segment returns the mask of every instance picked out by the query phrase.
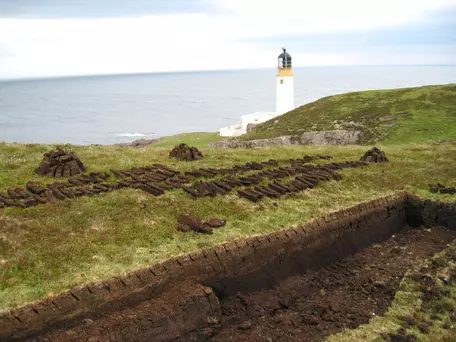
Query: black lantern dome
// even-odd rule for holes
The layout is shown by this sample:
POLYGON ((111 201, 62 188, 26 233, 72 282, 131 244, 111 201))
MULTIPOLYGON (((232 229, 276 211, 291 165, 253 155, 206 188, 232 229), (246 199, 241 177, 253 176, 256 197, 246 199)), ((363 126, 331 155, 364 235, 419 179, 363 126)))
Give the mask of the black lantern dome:
POLYGON ((281 68, 291 68, 292 66, 292 58, 290 54, 286 52, 286 48, 282 48, 283 52, 278 56, 278 67, 281 68))

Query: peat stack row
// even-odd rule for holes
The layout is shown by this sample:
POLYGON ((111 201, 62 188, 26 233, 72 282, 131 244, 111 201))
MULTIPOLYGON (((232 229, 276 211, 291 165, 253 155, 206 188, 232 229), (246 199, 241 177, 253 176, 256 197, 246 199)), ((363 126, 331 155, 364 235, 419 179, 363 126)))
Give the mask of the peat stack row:
POLYGON ((185 172, 185 175, 195 177, 193 178, 211 177, 220 176, 218 175, 234 174, 243 172, 247 172, 257 170, 262 170, 266 166, 278 166, 278 162, 275 160, 270 160, 262 162, 248 162, 242 165, 236 165, 230 168, 201 168, 193 171, 189 171, 185 172))
MULTIPOLYGON (((90 196, 110 191, 129 187, 143 190, 155 196, 160 196, 167 190, 182 188, 194 197, 214 196, 218 194, 226 194, 232 191, 235 187, 257 185, 265 178, 275 179, 287 177, 295 174, 310 161, 317 159, 329 159, 329 156, 305 156, 305 158, 289 160, 292 166, 287 168, 280 167, 274 170, 265 169, 265 167, 277 167, 278 163, 275 159, 262 162, 248 162, 243 165, 236 165, 231 168, 203 168, 181 175, 180 171, 161 164, 154 164, 150 166, 133 168, 126 170, 110 170, 118 179, 113 182, 106 182, 111 175, 107 173, 91 173, 87 175, 83 174, 76 177, 71 177, 66 181, 53 183, 46 185, 30 182, 23 188, 8 189, 6 193, 0 193, 0 208, 7 207, 14 207, 25 208, 54 201, 84 196, 90 196), (190 177, 196 178, 203 177, 216 177, 220 175, 230 175, 210 182, 196 182, 190 187, 186 185, 191 181, 190 177), (234 178, 233 173, 255 171, 262 171, 256 174, 238 178, 234 178)), ((61 160, 65 160, 64 150, 58 149, 47 154, 53 158, 58 155, 61 160)), ((327 164, 329 168, 348 167, 347 163, 327 164)))
POLYGON ((201 152, 195 147, 191 147, 186 144, 181 144, 179 145, 174 147, 169 154, 169 158, 173 158, 184 161, 191 161, 203 159, 203 156, 201 152))
POLYGON ((371 163, 384 163, 389 161, 384 152, 377 148, 378 147, 373 147, 372 149, 366 152, 360 160, 365 161, 371 163))
POLYGON ((279 167, 275 169, 264 170, 255 174, 244 177, 226 177, 216 180, 204 182, 202 181, 195 182, 192 186, 183 186, 182 189, 194 198, 207 197, 214 197, 217 195, 225 195, 231 192, 236 187, 257 185, 266 179, 273 180, 287 178, 295 175, 308 173, 309 172, 316 174, 320 172, 325 175, 328 174, 333 174, 333 170, 336 170, 344 168, 352 168, 368 164, 361 161, 354 161, 321 165, 299 164, 296 159, 296 163, 291 166, 285 167, 279 167))
POLYGON ((60 200, 84 196, 91 196, 110 191, 129 187, 143 190, 156 196, 163 195, 165 190, 180 188, 184 184, 190 181, 188 177, 181 176, 180 171, 158 164, 148 167, 134 168, 122 171, 110 170, 114 175, 120 179, 114 182, 105 182, 111 175, 108 173, 92 173, 70 178, 65 182, 56 182, 46 185, 30 182, 23 188, 10 189, 5 193, 0 193, 0 208, 5 206, 14 207, 25 208, 60 200))
POLYGON ((151 166, 140 167, 122 171, 112 170, 110 171, 117 177, 121 179, 115 183, 118 188, 124 188, 129 187, 143 190, 155 196, 163 195, 166 190, 181 188, 183 184, 189 183, 190 179, 186 176, 182 176, 178 170, 159 164, 155 164, 151 166))
POLYGON ((265 197, 274 198, 279 198, 290 193, 311 189, 318 185, 322 181, 339 180, 343 177, 332 169, 317 169, 315 170, 310 170, 293 178, 290 182, 284 183, 277 181, 271 182, 264 186, 256 186, 238 190, 238 195, 251 201, 256 202, 265 197))
MULTIPOLYGON (((242 165, 235 165, 230 168, 201 168, 197 170, 185 172, 185 175, 191 176, 196 178, 209 177, 213 177, 223 175, 233 175, 238 173, 263 170, 266 167, 276 167, 279 165, 279 161, 271 159, 270 160, 259 162, 253 162, 255 161, 247 162, 242 165)), ((332 158, 331 156, 321 156, 323 155, 307 156, 307 155, 302 158, 295 159, 283 160, 280 162, 287 162, 292 164, 292 166, 297 166, 311 162, 315 160, 328 160, 332 158)))
MULTIPOLYGON (((265 197, 274 198, 279 198, 290 193, 302 191, 307 189, 311 189, 318 185, 320 182, 334 180, 338 181, 342 179, 342 176, 335 171, 344 168, 353 168, 366 165, 366 163, 361 161, 352 162, 334 163, 323 165, 309 165, 297 170, 299 174, 294 177, 291 181, 284 183, 275 180, 264 186, 256 186, 238 190, 238 195, 255 203, 265 197)), ((288 170, 289 173, 292 170, 288 170)))
POLYGON ((57 178, 75 176, 86 172, 86 168, 78 157, 73 153, 65 151, 60 147, 58 147, 54 150, 44 154, 44 158, 40 165, 35 171, 37 173, 44 176, 48 176, 57 178))
POLYGON ((25 208, 69 198, 73 198, 83 196, 90 196, 109 191, 112 187, 112 183, 103 182, 111 176, 106 173, 92 173, 88 175, 82 175, 68 179, 66 182, 56 182, 45 185, 37 182, 28 182, 24 188, 18 188, 10 189, 5 193, 0 193, 0 208, 5 207, 12 207, 25 208))

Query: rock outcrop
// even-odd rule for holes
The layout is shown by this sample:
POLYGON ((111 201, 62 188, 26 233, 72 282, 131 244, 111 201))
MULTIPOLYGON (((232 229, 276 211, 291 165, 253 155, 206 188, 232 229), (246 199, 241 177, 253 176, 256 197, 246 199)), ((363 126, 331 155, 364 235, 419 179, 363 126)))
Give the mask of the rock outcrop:
POLYGON ((300 140, 302 145, 348 145, 357 144, 360 140, 362 133, 361 131, 351 130, 332 130, 328 131, 320 131, 306 132, 301 135, 300 140))
POLYGON ((137 139, 132 142, 126 143, 121 143, 113 144, 116 146, 127 147, 131 147, 142 148, 158 142, 161 140, 159 139, 137 139))
POLYGON ((236 140, 223 141, 209 144, 209 148, 255 148, 279 146, 300 145, 346 145, 359 143, 362 135, 362 131, 335 130, 330 131, 324 131, 306 132, 299 136, 291 135, 265 139, 259 139, 242 141, 236 140))
POLYGON ((86 168, 78 157, 73 153, 65 151, 60 147, 58 147, 54 150, 44 154, 44 158, 40 165, 35 171, 37 173, 41 175, 53 177, 57 178, 74 176, 86 172, 86 168))

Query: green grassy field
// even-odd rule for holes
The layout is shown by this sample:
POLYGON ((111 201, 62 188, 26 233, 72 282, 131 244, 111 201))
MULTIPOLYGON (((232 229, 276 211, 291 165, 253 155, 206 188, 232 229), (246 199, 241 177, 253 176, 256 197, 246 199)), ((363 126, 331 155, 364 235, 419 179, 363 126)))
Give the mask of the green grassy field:
MULTIPOLYGON (((412 91, 421 103, 430 102, 428 122, 439 120, 440 130, 433 126, 423 136, 418 128, 425 124, 417 119, 403 127, 395 127, 385 141, 377 146, 384 150, 390 160, 388 164, 374 164, 359 168, 341 170, 343 181, 324 182, 315 188, 276 200, 266 199, 256 204, 238 197, 234 192, 229 195, 210 198, 193 199, 181 190, 167 191, 162 197, 155 197, 140 190, 126 189, 91 197, 83 197, 25 209, 13 208, 0 209, 0 310, 4 310, 57 293, 74 286, 88 283, 145 266, 174 255, 207 248, 234 239, 279 230, 341 208, 351 207, 359 202, 404 190, 432 199, 454 201, 456 196, 433 194, 428 191, 428 183, 440 183, 456 186, 456 139, 449 139, 456 128, 455 114, 443 114, 442 108, 455 108, 454 103, 447 99, 447 93, 456 92, 456 86, 427 88, 442 94, 443 101, 436 107, 437 99, 422 100, 425 94, 419 95, 421 87, 412 91), (213 235, 176 232, 176 216, 181 213, 188 213, 202 218, 219 217, 227 220, 227 226, 214 231, 213 235)), ((332 155, 335 161, 358 160, 369 147, 363 146, 296 146, 255 149, 202 149, 205 159, 193 162, 172 161, 167 157, 171 147, 182 142, 199 147, 222 139, 215 133, 192 133, 163 138, 159 143, 142 148, 111 146, 65 146, 80 157, 90 172, 118 170, 161 163, 186 171, 204 167, 228 167, 250 161, 277 159, 301 158, 305 155, 332 155)), ((43 154, 54 147, 49 145, 0 144, 0 193, 15 187, 22 187, 31 180, 49 184, 56 180, 36 175, 33 171, 41 161, 43 154)), ((397 100, 393 114, 398 116, 397 121, 404 119, 398 112, 412 113, 413 118, 424 109, 403 108, 397 100)), ((376 92, 368 92, 350 96, 367 99, 372 103, 376 92)), ((381 103, 392 100, 386 91, 377 99, 381 103)), ((344 112, 335 105, 326 109, 335 111, 334 117, 344 112)), ((409 90, 403 90, 401 98, 412 96, 409 90)), ((259 130, 250 136, 265 134, 268 130, 259 130)), ((286 115, 279 119, 295 125, 286 115)), ((272 134, 282 135, 284 131, 278 130, 272 134)), ((384 323, 392 329, 394 325, 384 323)), ((323 120, 315 123, 323 125, 323 120)))
POLYGON ((287 135, 299 135, 308 131, 316 131, 340 129, 361 130, 363 134, 361 144, 372 144, 380 141, 389 144, 418 143, 444 140, 456 137, 456 84, 399 89, 356 92, 326 97, 300 107, 281 116, 268 121, 255 127, 253 131, 241 137, 242 140, 277 137, 287 135))
MULTIPOLYGON (((392 162, 341 171, 344 178, 341 182, 322 183, 317 188, 299 193, 278 201, 266 199, 257 204, 238 198, 236 194, 194 200, 181 190, 168 191, 163 197, 154 197, 140 190, 126 189, 92 197, 84 197, 26 209, 8 208, 3 210, 2 228, 0 289, 1 309, 10 308, 63 290, 75 285, 94 281, 146 265, 170 256, 212 246, 235 238, 278 230, 340 208, 352 206, 357 202, 402 190, 410 191, 429 198, 437 198, 450 201, 455 197, 428 193, 427 184, 438 182, 455 186, 456 172, 456 141, 438 144, 413 144, 405 146, 381 146, 392 162), (227 219, 228 225, 211 236, 176 232, 176 215, 183 212, 193 214, 202 218, 219 217, 227 219)), ((206 159, 194 162, 170 161, 167 156, 170 149, 152 146, 142 149, 101 146, 73 148, 91 172, 111 169, 123 169, 160 162, 184 170, 208 166, 224 167, 251 161, 262 161, 271 158, 284 159, 316 154, 332 155, 335 161, 356 160, 362 156, 367 147, 316 147, 303 146, 242 150, 203 150, 206 159)), ((32 172, 49 146, 2 144, 0 148, 0 191, 23 185, 30 179, 38 181, 51 181, 32 172)))

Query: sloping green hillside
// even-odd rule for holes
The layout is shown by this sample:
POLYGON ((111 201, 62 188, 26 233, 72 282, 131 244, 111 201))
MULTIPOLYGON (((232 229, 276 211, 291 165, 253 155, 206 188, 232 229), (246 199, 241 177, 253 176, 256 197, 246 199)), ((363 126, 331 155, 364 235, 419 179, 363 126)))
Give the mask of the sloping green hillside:
POLYGON ((283 115, 255 127, 253 131, 243 136, 242 140, 277 137, 287 135, 299 135, 305 132, 340 129, 359 130, 363 132, 362 144, 369 144, 380 141, 397 144, 415 142, 439 141, 456 137, 456 84, 436 86, 428 86, 413 88, 356 92, 326 97, 300 107, 283 115))

